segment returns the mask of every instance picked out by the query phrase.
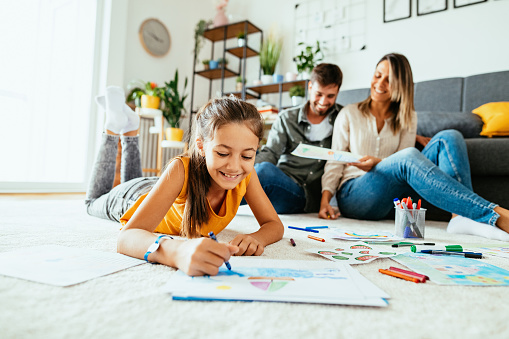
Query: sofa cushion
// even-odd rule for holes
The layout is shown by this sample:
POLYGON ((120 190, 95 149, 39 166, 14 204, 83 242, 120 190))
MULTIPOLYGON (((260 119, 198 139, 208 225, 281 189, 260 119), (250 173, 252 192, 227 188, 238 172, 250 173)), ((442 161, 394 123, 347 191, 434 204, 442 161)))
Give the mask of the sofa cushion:
POLYGON ((418 119, 417 134, 428 137, 432 137, 437 133, 443 130, 450 129, 455 129, 462 133, 464 138, 478 138, 483 126, 483 120, 477 115, 469 113, 457 112, 435 112, 423 111, 421 112, 417 112, 418 119))
POLYGON ((509 136, 509 102, 491 102, 483 105, 473 110, 473 113, 480 116, 483 120, 484 124, 481 135, 490 137, 495 136, 509 136))
POLYGON ((344 90, 340 90, 337 98, 336 102, 344 106, 362 101, 366 99, 370 94, 370 89, 368 88, 364 88, 362 89, 344 90))
POLYGON ((504 71, 500 72, 488 73, 466 77, 464 80, 463 101, 463 107, 462 111, 470 113, 474 109, 482 105, 490 102, 509 101, 509 92, 508 88, 509 80, 509 71, 504 71))
POLYGON ((462 111, 462 100, 463 78, 447 78, 445 79, 434 80, 415 83, 414 88, 414 105, 416 111, 454 112, 458 112, 462 111))

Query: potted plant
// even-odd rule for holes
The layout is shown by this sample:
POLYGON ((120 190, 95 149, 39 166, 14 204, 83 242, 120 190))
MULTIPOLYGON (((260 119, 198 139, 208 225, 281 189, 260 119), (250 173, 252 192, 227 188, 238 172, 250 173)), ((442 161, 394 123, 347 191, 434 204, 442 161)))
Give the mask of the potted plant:
POLYGON ((237 43, 238 47, 244 47, 246 45, 246 41, 245 36, 246 36, 244 31, 240 31, 237 35, 237 43))
POLYGON ((227 64, 228 66, 229 60, 226 58, 219 58, 217 61, 219 67, 222 68, 226 68, 227 64))
POLYGON ((183 136, 183 130, 179 128, 180 119, 182 115, 182 111, 185 111, 184 106, 184 102, 188 96, 184 94, 188 81, 186 76, 182 93, 181 95, 178 89, 178 70, 175 71, 174 79, 169 82, 165 82, 164 92, 162 97, 163 101, 163 115, 171 127, 166 129, 167 140, 181 141, 183 136))
POLYGON ((245 84, 246 84, 246 79, 244 79, 240 76, 239 75, 236 79, 236 91, 240 92, 245 84))
POLYGON ((292 105, 295 106, 302 104, 305 94, 305 88, 300 85, 296 85, 292 87, 291 87, 289 91, 289 97, 290 95, 292 101, 292 105))
POLYGON ((160 105, 160 100, 163 94, 163 88, 157 86, 156 82, 144 82, 140 80, 133 80, 129 82, 128 87, 131 89, 127 97, 126 101, 130 101, 134 100, 136 106, 144 108, 149 108, 158 109, 160 105))
POLYGON ((194 40, 195 38, 194 53, 195 63, 197 62, 199 53, 204 43, 204 33, 208 28, 212 21, 210 21, 200 20, 195 27, 195 31, 194 40))
POLYGON ((301 42, 297 45, 300 46, 304 45, 306 46, 301 50, 300 54, 293 58, 293 60, 296 64, 300 79, 304 80, 309 78, 309 75, 317 63, 322 60, 324 56, 320 47, 319 41, 316 41, 316 46, 314 47, 301 42))
POLYGON ((209 70, 209 64, 210 60, 208 59, 204 59, 203 61, 202 59, 202 63, 203 65, 205 70, 209 70))
POLYGON ((260 63, 264 76, 262 76, 262 83, 266 84, 272 82, 272 75, 273 75, 278 61, 281 54, 282 46, 282 40, 279 36, 278 38, 274 33, 270 33, 267 39, 263 41, 260 51, 260 63))

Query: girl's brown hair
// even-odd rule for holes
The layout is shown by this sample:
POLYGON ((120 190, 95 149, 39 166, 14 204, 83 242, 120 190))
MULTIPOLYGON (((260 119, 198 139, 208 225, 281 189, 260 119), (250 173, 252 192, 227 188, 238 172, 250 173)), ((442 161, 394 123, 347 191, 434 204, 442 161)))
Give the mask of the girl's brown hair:
POLYGON ((189 165, 187 199, 184 211, 181 230, 181 235, 190 238, 199 237, 201 225, 209 221, 208 203, 206 197, 211 183, 211 179, 206 166, 205 157, 200 154, 196 143, 196 139, 200 139, 205 143, 213 139, 216 130, 221 127, 228 124, 242 124, 246 126, 261 140, 263 136, 264 123, 262 118, 255 106, 239 99, 233 96, 212 99, 201 108, 196 115, 191 131, 188 150, 183 154, 190 157, 189 165))
MULTIPOLYGON (((412 117, 414 109, 414 85, 412 71, 409 63, 407 59, 403 54, 391 53, 382 57, 377 64, 377 67, 382 61, 387 60, 389 64, 389 83, 391 90, 391 103, 388 110, 393 114, 394 119, 392 119, 391 128, 395 135, 401 129, 409 129, 412 124, 412 117)), ((369 115, 371 100, 371 94, 368 98, 358 104, 359 110, 364 114, 369 115)))

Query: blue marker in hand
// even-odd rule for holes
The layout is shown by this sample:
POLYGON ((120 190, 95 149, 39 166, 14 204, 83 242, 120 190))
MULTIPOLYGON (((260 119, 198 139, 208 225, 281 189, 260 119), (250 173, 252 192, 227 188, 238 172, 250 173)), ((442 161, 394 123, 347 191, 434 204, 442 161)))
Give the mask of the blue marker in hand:
MULTIPOLYGON (((218 242, 216 237, 214 233, 215 232, 209 232, 209 237, 217 242, 218 242)), ((230 269, 231 271, 231 266, 229 262, 227 261, 225 261, 225 264, 229 271, 230 269)))

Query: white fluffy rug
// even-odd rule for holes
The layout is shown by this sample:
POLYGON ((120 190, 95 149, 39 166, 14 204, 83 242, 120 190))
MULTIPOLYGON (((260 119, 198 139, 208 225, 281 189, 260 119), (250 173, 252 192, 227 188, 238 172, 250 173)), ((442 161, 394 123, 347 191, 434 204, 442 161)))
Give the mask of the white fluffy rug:
MULTIPOLYGON (((470 287, 440 286, 433 283, 417 284, 380 274, 377 269, 391 266, 404 267, 389 259, 379 259, 370 263, 354 266, 358 271, 390 295, 389 306, 385 308, 258 302, 204 302, 174 301, 161 289, 175 270, 161 265, 145 264, 70 287, 56 287, 4 276, 0 276, 0 338, 277 338, 370 338, 509 338, 509 289, 505 287, 470 287)), ((120 228, 116 223, 87 216, 81 200, 29 200, 7 201, 3 200, 0 209, 0 252, 43 244, 56 244, 73 247, 89 248, 109 252, 116 252, 116 238, 120 228)), ((263 259, 327 260, 304 251, 303 249, 327 245, 306 238, 306 233, 287 229, 283 240, 266 248, 263 259), (297 247, 290 246, 289 237, 296 239, 297 247)), ((497 242, 473 236, 452 235, 445 232, 446 222, 426 222, 426 241, 466 244, 497 242)), ((364 231, 372 230, 393 232, 393 221, 369 222, 339 218, 328 225, 350 230, 364 231)), ((219 241, 228 241, 241 232, 250 232, 257 228, 257 221, 251 215, 238 215, 227 229, 218 235, 219 241)), ((281 216, 283 224, 300 226, 326 224, 314 214, 281 216)), ((509 259, 490 257, 485 261, 509 270, 509 259)))

